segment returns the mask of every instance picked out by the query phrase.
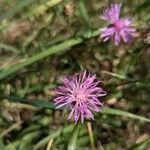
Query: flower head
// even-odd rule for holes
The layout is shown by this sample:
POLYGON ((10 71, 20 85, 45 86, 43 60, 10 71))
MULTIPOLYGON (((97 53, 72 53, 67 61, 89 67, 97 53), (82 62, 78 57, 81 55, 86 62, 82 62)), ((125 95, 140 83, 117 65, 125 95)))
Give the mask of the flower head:
POLYGON ((131 24, 132 22, 130 18, 120 18, 120 13, 121 7, 122 5, 118 3, 114 4, 111 4, 110 8, 108 8, 104 11, 102 16, 100 18, 109 22, 110 24, 110 25, 101 29, 101 33, 102 32, 100 37, 102 38, 104 42, 110 39, 112 39, 115 43, 115 45, 119 45, 119 44, 121 41, 122 40, 126 43, 132 42, 131 41, 133 37, 133 33, 137 32, 136 31, 135 29, 131 27, 131 24))
POLYGON ((55 99, 54 99, 56 107, 56 109, 61 108, 59 107, 67 106, 71 111, 68 117, 69 120, 73 115, 76 124, 80 117, 82 123, 84 122, 84 118, 91 119, 89 118, 94 119, 93 112, 99 112, 102 105, 102 104, 99 100, 99 98, 106 95, 106 92, 98 85, 102 82, 101 81, 97 81, 96 75, 92 75, 90 74, 85 71, 81 73, 73 75, 74 76, 64 77, 62 80, 63 84, 56 89, 56 93, 57 95, 55 99))

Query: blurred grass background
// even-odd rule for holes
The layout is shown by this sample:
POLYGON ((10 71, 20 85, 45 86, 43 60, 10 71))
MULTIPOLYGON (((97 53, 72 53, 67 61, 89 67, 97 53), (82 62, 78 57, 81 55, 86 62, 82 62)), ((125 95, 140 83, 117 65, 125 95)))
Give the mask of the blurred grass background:
POLYGON ((0 150, 47 150, 51 149, 56 150, 70 150, 74 149, 81 150, 138 150, 148 150, 150 146, 150 124, 147 122, 150 115, 150 101, 149 103, 150 91, 150 29, 150 0, 128 0, 116 1, 123 3, 122 16, 129 16, 133 19, 134 25, 138 30, 136 39, 129 45, 121 45, 117 47, 110 41, 106 43, 102 43, 98 36, 100 33, 99 28, 103 27, 107 24, 102 21, 99 17, 105 7, 115 1, 110 0, 36 0, 1 0, 0 3, 0 150), (67 74, 72 74, 87 69, 92 73, 96 73, 99 79, 103 81, 104 88, 108 92, 108 96, 103 99, 104 105, 103 113, 95 114, 95 121, 74 127, 74 122, 65 120, 67 115, 66 110, 55 111, 52 102, 54 94, 53 89, 60 83, 59 78, 67 74), (134 117, 139 120, 133 120, 134 117), (140 118, 141 115, 145 118, 140 118))

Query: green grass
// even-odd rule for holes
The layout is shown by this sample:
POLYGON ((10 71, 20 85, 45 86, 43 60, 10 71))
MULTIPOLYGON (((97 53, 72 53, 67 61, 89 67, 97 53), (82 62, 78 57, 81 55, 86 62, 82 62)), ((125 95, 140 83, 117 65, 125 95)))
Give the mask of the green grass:
POLYGON ((99 17, 104 7, 108 6, 112 1, 86 0, 81 0, 77 1, 71 0, 2 0, 0 4, 0 98, 0 149, 9 150, 27 150, 32 149, 36 150, 41 149, 66 150, 101 149, 112 150, 116 149, 141 150, 147 150, 150 144, 148 127, 150 122, 149 113, 150 72, 149 65, 149 23, 150 19, 148 3, 148 0, 134 1, 120 1, 124 4, 121 12, 121 16, 130 16, 133 20, 133 24, 139 31, 138 37, 134 39, 132 43, 128 45, 122 44, 117 47, 110 41, 103 43, 99 41, 100 29, 107 25, 99 17), (79 123, 75 125, 73 121, 67 121, 68 112, 66 109, 56 110, 53 102, 54 94, 54 90, 60 82, 59 78, 65 75, 70 75, 85 69, 97 74, 98 78, 103 81, 103 87, 109 93, 106 97, 102 99, 104 106, 101 113, 95 113, 95 121, 85 120, 83 126, 79 123), (88 129, 87 122, 91 125, 92 131, 88 129))

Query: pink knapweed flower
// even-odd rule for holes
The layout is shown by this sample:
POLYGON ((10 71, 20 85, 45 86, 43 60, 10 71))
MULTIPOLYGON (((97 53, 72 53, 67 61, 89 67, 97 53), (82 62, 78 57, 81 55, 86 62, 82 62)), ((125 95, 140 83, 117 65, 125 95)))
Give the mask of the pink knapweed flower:
POLYGON ((114 3, 116 4, 111 4, 110 8, 105 9, 102 16, 100 16, 100 18, 109 22, 110 24, 110 25, 101 29, 101 34, 100 38, 101 37, 103 41, 104 42, 108 40, 111 39, 115 42, 115 45, 119 45, 122 39, 125 43, 130 43, 133 38, 133 34, 137 31, 135 29, 131 27, 131 24, 132 22, 130 18, 120 18, 120 12, 122 4, 118 3, 114 3))
POLYGON ((82 123, 84 122, 84 118, 91 119, 89 118, 94 119, 93 112, 99 112, 102 105, 102 104, 99 100, 99 98, 106 95, 106 92, 98 85, 102 82, 101 81, 97 81, 96 75, 91 75, 91 74, 84 71, 83 73, 77 74, 71 76, 65 77, 62 79, 61 79, 63 83, 56 89, 56 97, 54 100, 56 107, 57 105, 56 109, 60 108, 64 106, 65 106, 71 110, 70 115, 69 113, 68 119, 69 119, 73 116, 76 124, 80 117, 82 123))

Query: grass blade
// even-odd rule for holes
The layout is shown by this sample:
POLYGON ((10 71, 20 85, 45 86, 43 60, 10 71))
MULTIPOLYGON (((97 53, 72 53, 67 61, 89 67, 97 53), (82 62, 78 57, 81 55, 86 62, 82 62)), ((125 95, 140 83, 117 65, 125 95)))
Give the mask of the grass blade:
POLYGON ((116 115, 128 117, 130 118, 139 120, 145 122, 143 121, 147 122, 150 122, 150 119, 148 118, 147 118, 137 115, 124 111, 116 109, 108 108, 107 109, 106 107, 102 109, 102 112, 105 114, 116 115))
POLYGON ((13 5, 15 6, 11 8, 8 12, 3 15, 0 16, 0 21, 6 19, 10 18, 16 14, 16 13, 20 11, 25 7, 32 3, 32 2, 36 0, 21 0, 17 3, 13 5))
MULTIPOLYGON (((2 99, 7 99, 14 102, 18 102, 27 104, 32 105, 41 109, 41 108, 45 108, 54 110, 56 108, 53 102, 49 102, 45 100, 32 100, 21 98, 14 96, 8 96, 0 95, 0 99, 1 97, 0 101, 2 99)), ((104 107, 102 110, 103 113, 105 114, 116 115, 128 117, 134 119, 136 119, 143 122, 150 122, 150 119, 145 117, 134 114, 124 111, 116 109, 108 108, 104 107)))
POLYGON ((14 96, 6 96, 0 95, 0 98, 5 99, 7 99, 11 101, 16 102, 27 104, 40 108, 40 109, 45 108, 51 109, 54 110, 55 108, 54 104, 51 102, 49 102, 45 100, 34 100, 22 98, 14 96))
POLYGON ((54 132, 49 134, 49 135, 38 142, 35 146, 33 150, 37 150, 39 148, 43 145, 47 143, 50 139, 54 139, 59 136, 60 136, 61 133, 64 133, 65 134, 69 132, 73 129, 73 125, 69 125, 63 128, 64 129, 61 128, 54 132))
POLYGON ((2 139, 0 139, 0 148, 1 150, 5 150, 5 146, 2 139))
POLYGON ((61 52, 62 52, 69 49, 71 47, 81 43, 86 39, 88 39, 99 35, 100 33, 100 31, 98 30, 96 30, 92 32, 91 31, 87 32, 81 36, 79 37, 73 38, 65 41, 57 45, 51 47, 46 50, 39 53, 29 58, 28 58, 24 61, 18 64, 10 66, 9 68, 3 69, 0 73, 0 80, 5 78, 10 75, 22 69, 27 66, 32 64, 45 58, 53 54, 55 54, 61 52))
POLYGON ((15 48, 9 45, 3 44, 5 43, 0 43, 0 51, 2 49, 6 49, 11 51, 15 53, 19 53, 19 51, 15 48))
POLYGON ((86 4, 85 0, 80 0, 79 3, 80 12, 84 20, 85 21, 87 26, 89 27, 90 25, 90 21, 88 13, 88 9, 86 8, 86 4))
POLYGON ((77 140, 79 132, 80 125, 78 124, 77 123, 74 127, 71 138, 70 138, 68 146, 68 150, 76 150, 77 142, 77 140))
POLYGON ((19 145, 18 150, 26 150, 31 148, 32 147, 33 147, 31 143, 32 143, 32 141, 39 137, 41 133, 41 131, 37 130, 39 131, 35 131, 31 133, 27 134, 20 140, 20 144, 19 145))
POLYGON ((147 138, 147 139, 141 142, 135 144, 131 147, 127 150, 140 150, 144 149, 144 148, 146 145, 150 145, 150 138, 147 138))

